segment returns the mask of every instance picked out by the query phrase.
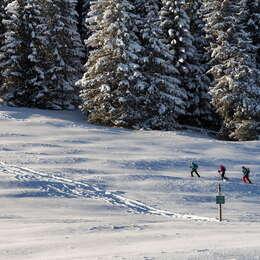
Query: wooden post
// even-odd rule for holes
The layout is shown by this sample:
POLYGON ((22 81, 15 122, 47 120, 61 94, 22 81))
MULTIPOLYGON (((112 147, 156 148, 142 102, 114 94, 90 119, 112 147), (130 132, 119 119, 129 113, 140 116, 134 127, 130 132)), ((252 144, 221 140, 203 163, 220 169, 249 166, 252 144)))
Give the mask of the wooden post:
MULTIPOLYGON (((219 207, 219 220, 221 223, 222 219, 222 205, 220 202, 219 207)), ((219 182, 218 187, 218 191, 220 197, 221 195, 221 185, 219 182)))

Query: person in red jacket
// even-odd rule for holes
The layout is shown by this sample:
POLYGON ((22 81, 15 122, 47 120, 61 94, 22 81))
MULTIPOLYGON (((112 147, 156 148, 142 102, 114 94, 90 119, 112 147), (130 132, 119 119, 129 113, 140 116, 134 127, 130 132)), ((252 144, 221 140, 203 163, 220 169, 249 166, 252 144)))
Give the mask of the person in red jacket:
POLYGON ((227 180, 229 179, 225 176, 226 172, 226 167, 224 165, 220 165, 219 168, 219 170, 218 171, 221 177, 222 182, 223 180, 227 180))
POLYGON ((245 167, 246 166, 242 166, 243 179, 244 183, 248 183, 252 184, 251 180, 249 179, 250 169, 245 167))

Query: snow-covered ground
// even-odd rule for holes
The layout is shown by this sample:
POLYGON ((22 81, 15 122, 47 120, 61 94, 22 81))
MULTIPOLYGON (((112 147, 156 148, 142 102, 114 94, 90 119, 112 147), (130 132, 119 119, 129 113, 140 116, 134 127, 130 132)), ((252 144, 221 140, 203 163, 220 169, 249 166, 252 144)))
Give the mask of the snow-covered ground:
POLYGON ((81 114, 77 112, 46 111, 31 109, 0 107, 0 259, 31 260, 120 259, 260 259, 260 141, 236 143, 218 141, 207 135, 192 131, 170 132, 152 131, 135 131, 103 127, 87 124, 81 114), (226 196, 226 203, 224 207, 224 222, 220 223, 216 221, 217 209, 215 202, 218 180, 216 170, 219 164, 225 164, 230 181, 222 184, 223 191, 226 196), (241 182, 241 165, 250 166, 254 185, 246 185, 241 182), (201 179, 189 177, 189 162, 196 159, 200 165, 201 179))

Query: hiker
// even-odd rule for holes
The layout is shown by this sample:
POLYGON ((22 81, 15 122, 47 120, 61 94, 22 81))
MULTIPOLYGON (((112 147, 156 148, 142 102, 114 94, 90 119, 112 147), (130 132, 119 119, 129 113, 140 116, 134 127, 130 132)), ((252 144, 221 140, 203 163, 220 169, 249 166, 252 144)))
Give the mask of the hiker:
POLYGON ((226 170, 226 169, 224 165, 220 165, 219 168, 218 173, 220 174, 222 182, 223 180, 227 180, 229 179, 225 176, 226 170))
POLYGON ((251 180, 249 179, 250 169, 245 167, 246 166, 242 166, 243 179, 244 183, 248 183, 252 184, 251 180))
POLYGON ((200 176, 197 170, 198 170, 198 164, 197 164, 194 162, 192 162, 190 166, 191 170, 191 177, 194 177, 193 173, 196 173, 199 178, 200 176))

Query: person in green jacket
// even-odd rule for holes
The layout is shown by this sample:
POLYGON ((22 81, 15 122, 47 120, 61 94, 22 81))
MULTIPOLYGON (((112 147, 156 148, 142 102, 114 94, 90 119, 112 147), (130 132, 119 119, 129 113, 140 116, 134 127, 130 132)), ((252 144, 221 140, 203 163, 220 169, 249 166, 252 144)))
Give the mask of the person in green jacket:
POLYGON ((199 178, 200 176, 198 172, 198 164, 193 161, 193 163, 192 161, 190 166, 191 170, 191 177, 194 177, 194 175, 192 174, 196 173, 199 178))

